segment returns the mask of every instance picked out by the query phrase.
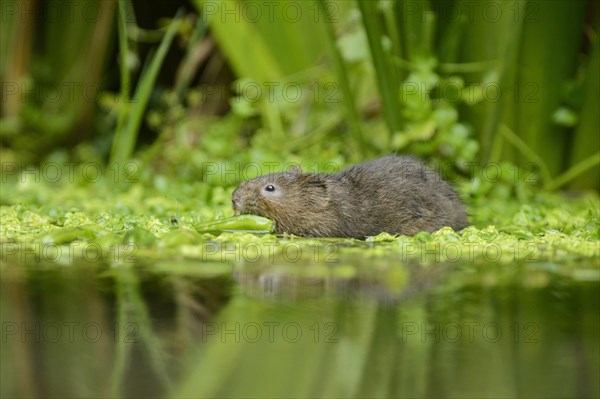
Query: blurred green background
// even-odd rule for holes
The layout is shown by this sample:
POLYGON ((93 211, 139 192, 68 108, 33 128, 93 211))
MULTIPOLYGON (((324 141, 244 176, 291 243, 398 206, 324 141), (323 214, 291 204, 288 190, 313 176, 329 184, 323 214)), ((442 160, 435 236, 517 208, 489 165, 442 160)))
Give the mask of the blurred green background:
POLYGON ((600 7, 596 1, 281 1, 272 3, 231 1, 131 1, 2 1, 1 53, 0 77, 2 84, 1 137, 3 163, 16 162, 20 167, 55 160, 120 162, 136 158, 143 170, 191 179, 198 178, 194 165, 208 161, 316 160, 349 163, 392 152, 415 154, 450 167, 452 172, 473 179, 473 172, 493 163, 506 173, 549 190, 560 188, 598 189, 600 180, 598 27, 600 7))
POLYGON ((458 397, 599 397, 600 221, 599 2, 595 0, 399 1, 0 0, 1 159, 0 236, 1 397, 274 397, 458 397), (331 170, 392 152, 417 155, 442 171, 464 197, 471 225, 458 233, 449 228, 410 237, 384 234, 364 240, 314 239, 257 233, 206 231, 196 227, 231 215, 231 192, 239 180, 296 163, 310 171, 331 170), (283 327, 295 327, 303 336, 285 335, 283 327))

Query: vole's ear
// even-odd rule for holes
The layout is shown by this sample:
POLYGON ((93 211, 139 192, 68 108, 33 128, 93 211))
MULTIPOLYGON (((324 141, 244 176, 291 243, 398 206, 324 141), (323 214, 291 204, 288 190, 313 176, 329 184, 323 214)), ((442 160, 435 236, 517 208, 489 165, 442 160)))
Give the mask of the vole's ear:
POLYGON ((288 169, 287 172, 288 173, 298 175, 302 174, 302 172, 300 166, 297 164, 295 164, 295 165, 288 169))
POLYGON ((325 191, 327 190, 327 179, 323 177, 323 176, 319 174, 315 174, 307 173, 302 176, 307 185, 311 187, 321 189, 325 191))
POLYGON ((326 207, 329 201, 329 197, 328 189, 329 191, 328 181, 322 175, 316 174, 303 174, 301 178, 308 189, 307 191, 311 194, 306 197, 311 201, 311 205, 314 209, 314 211, 320 211, 326 207))

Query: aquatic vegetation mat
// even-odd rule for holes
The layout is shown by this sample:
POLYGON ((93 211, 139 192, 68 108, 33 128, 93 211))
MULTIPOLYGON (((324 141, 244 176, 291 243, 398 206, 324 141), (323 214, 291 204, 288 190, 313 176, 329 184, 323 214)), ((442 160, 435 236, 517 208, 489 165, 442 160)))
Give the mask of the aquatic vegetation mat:
POLYGON ((81 261, 103 262, 109 265, 143 262, 158 265, 157 261, 180 262, 185 260, 227 264, 254 263, 277 264, 298 263, 306 265, 320 264, 353 266, 373 258, 384 258, 396 263, 417 262, 422 264, 443 263, 535 263, 546 262, 564 264, 581 261, 593 265, 600 255, 599 199, 597 194, 591 193, 568 196, 564 194, 532 194, 528 201, 504 198, 476 198, 468 204, 471 225, 460 232, 445 228, 433 233, 422 232, 412 237, 383 234, 363 240, 339 238, 312 239, 287 235, 277 236, 269 233, 271 223, 266 219, 245 215, 235 218, 230 206, 231 188, 208 188, 200 183, 158 182, 153 185, 136 184, 124 190, 99 183, 77 186, 30 185, 23 183, 10 187, 3 187, 0 236, 3 252, 3 262, 72 264, 81 261))

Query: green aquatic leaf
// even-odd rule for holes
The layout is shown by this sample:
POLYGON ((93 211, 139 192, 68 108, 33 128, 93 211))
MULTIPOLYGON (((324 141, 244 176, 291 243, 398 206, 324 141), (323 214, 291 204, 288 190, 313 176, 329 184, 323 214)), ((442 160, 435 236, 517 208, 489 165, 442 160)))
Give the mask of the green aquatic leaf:
POLYGON ((90 225, 85 225, 74 227, 67 227, 53 230, 40 234, 35 241, 41 242, 45 244, 57 244, 57 245, 69 243, 78 240, 82 240, 91 241, 111 233, 96 225, 90 225))
POLYGON ((200 233, 219 233, 229 231, 255 232, 258 233, 269 233, 273 231, 273 222, 269 219, 263 217, 252 215, 241 215, 214 221, 197 224, 193 227, 200 233))

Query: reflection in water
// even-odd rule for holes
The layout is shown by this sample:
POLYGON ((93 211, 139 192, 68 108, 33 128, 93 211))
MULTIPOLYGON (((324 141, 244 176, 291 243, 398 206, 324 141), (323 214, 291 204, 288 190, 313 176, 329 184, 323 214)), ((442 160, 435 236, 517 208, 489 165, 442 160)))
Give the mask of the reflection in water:
POLYGON ((245 266, 234 271, 233 275, 235 280, 239 283, 240 291, 243 295, 262 300, 273 300, 291 302, 327 297, 346 302, 351 302, 375 299, 378 303, 392 305, 404 299, 412 297, 418 293, 434 286, 453 268, 448 265, 437 265, 424 268, 417 264, 405 264, 381 268, 377 270, 361 269, 353 269, 351 273, 338 273, 337 267, 317 266, 317 270, 302 268, 291 268, 285 265, 257 265, 253 267, 245 266))
POLYGON ((226 268, 195 267, 191 263, 174 274, 156 265, 139 265, 134 269, 104 268, 97 265, 63 268, 3 264, 1 277, 2 359, 2 397, 303 397, 594 397, 599 395, 599 314, 600 292, 597 278, 577 281, 543 266, 471 265, 399 265, 391 262, 365 266, 241 265, 228 272, 226 268))
POLYGON ((168 276, 137 270, 108 270, 92 265, 81 265, 75 268, 45 268, 10 265, 3 268, 1 277, 2 361, 2 397, 69 397, 164 396, 181 367, 180 360, 194 343, 203 330, 203 323, 212 319, 229 299, 232 281, 229 276, 212 276, 191 281, 182 276, 168 276))

